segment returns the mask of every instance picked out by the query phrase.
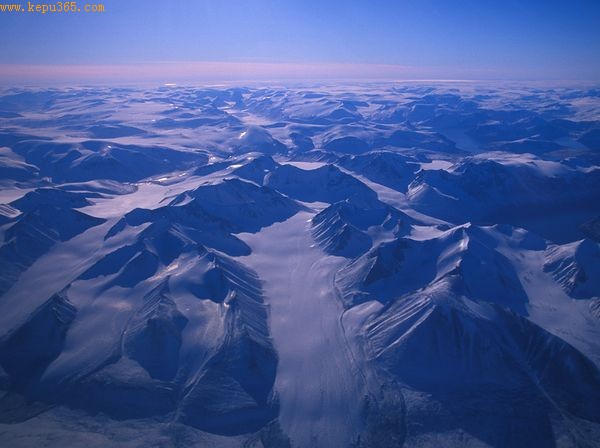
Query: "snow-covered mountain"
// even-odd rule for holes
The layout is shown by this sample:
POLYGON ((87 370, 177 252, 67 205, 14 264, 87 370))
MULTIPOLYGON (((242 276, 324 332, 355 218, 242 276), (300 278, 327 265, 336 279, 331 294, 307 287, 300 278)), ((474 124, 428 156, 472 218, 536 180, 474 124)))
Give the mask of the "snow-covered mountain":
POLYGON ((58 242, 68 240, 92 227, 104 223, 103 219, 88 215, 76 209, 91 204, 83 194, 48 188, 38 188, 4 206, 2 218, 4 241, 0 248, 0 265, 3 273, 0 283, 0 292, 4 293, 18 278, 20 274, 28 268, 42 255, 58 242))
POLYGON ((12 446, 107 446, 340 447, 594 447, 600 439, 600 164, 598 143, 600 104, 595 90, 586 88, 499 87, 490 83, 374 83, 344 86, 310 85, 290 87, 193 87, 70 89, 9 89, 0 93, 0 445, 12 446))
POLYGON ((324 249, 329 254, 353 258, 365 252, 371 248, 373 239, 377 240, 388 235, 397 235, 409 233, 411 224, 415 223, 414 219, 386 204, 377 200, 365 200, 351 195, 348 199, 334 203, 320 212, 312 218, 313 234, 314 238, 324 249))
MULTIPOLYGON (((550 446, 557 442, 568 445, 571 432, 584 431, 590 422, 598 423, 600 375, 596 366, 573 347, 524 318, 504 308, 486 303, 479 303, 453 293, 455 279, 451 276, 428 286, 421 291, 399 298, 374 316, 367 325, 365 336, 368 356, 382 369, 381 382, 389 380, 387 395, 398 394, 397 406, 404 412, 404 424, 395 430, 410 444, 429 445, 448 443, 499 446, 550 446)), ((581 434, 582 445, 593 446, 593 440, 581 434)), ((391 431, 376 421, 373 429, 391 431)))
POLYGON ((308 202, 319 202, 334 203, 349 198, 356 198, 363 201, 373 201, 377 200, 377 195, 363 183, 351 176, 343 172, 333 164, 329 164, 313 169, 302 169, 290 164, 285 164, 266 176, 264 184, 297 200, 308 202))
POLYGON ((560 246, 554 246, 548 250, 544 267, 546 271, 551 272, 553 276, 563 287, 570 296, 579 299, 587 299, 597 297, 600 289, 600 244, 588 239, 582 240, 560 246))

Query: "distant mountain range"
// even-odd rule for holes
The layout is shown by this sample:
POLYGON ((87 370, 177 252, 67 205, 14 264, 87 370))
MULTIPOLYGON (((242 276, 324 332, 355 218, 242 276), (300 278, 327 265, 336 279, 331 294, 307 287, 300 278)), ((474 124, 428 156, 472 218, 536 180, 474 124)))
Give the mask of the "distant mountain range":
POLYGON ((586 89, 404 83, 330 88, 319 86, 285 88, 29 89, 0 91, 0 442, 5 446, 72 446, 87 437, 93 447, 137 441, 140 446, 302 447, 595 447, 600 439, 600 106, 597 90, 586 89))

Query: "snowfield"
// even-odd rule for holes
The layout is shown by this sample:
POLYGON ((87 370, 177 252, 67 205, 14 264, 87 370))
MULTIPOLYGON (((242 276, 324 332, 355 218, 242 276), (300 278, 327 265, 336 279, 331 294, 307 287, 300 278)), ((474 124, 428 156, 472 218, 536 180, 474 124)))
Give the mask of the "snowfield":
POLYGON ((586 87, 407 82, 324 85, 124 88, 6 89, 0 91, 0 440, 1 446, 93 446, 346 447, 595 447, 600 439, 600 98, 599 89, 586 87))

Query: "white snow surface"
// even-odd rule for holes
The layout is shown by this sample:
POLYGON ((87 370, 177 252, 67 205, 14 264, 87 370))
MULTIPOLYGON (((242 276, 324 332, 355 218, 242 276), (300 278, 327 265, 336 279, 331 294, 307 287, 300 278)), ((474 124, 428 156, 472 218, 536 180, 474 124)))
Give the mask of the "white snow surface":
POLYGON ((346 260, 339 257, 328 256, 313 243, 310 232, 311 213, 302 211, 284 223, 276 224, 256 234, 239 235, 252 247, 252 254, 241 259, 256 271, 263 280, 266 300, 270 308, 270 324, 275 347, 280 355, 275 388, 281 401, 280 420, 282 428, 290 437, 294 446, 328 447, 349 445, 360 429, 360 398, 362 387, 361 365, 356 362, 341 323, 343 309, 334 286, 334 276, 346 260))

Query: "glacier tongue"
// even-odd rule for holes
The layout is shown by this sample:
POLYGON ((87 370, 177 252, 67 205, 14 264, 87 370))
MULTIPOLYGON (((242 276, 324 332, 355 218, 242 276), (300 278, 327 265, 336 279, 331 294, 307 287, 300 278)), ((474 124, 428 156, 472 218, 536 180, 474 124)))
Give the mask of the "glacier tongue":
POLYGON ((265 300, 270 310, 270 324, 275 347, 279 355, 279 363, 275 388, 280 400, 280 423, 283 430, 291 439, 294 447, 319 447, 348 446, 361 429, 361 408, 365 385, 361 372, 364 367, 354 356, 341 322, 343 309, 334 286, 334 275, 346 259, 326 255, 312 240, 309 221, 313 215, 307 212, 301 212, 283 223, 276 224, 256 234, 239 234, 252 249, 252 255, 243 258, 243 262, 252 267, 264 281, 265 300))

